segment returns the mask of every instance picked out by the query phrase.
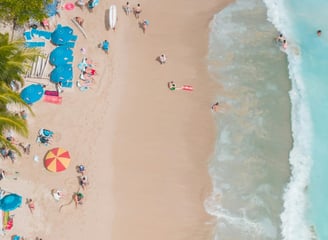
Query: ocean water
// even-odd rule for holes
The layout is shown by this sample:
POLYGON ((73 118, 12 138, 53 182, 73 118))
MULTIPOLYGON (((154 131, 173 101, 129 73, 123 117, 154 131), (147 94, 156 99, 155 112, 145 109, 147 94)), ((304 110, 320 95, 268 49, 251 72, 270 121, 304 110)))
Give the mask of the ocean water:
POLYGON ((292 168, 292 176, 284 195, 285 208, 282 214, 282 230, 284 239, 328 239, 328 230, 327 226, 328 212, 326 201, 328 194, 328 188, 324 186, 327 181, 328 162, 326 160, 328 150, 325 143, 328 133, 326 129, 326 123, 328 119, 328 84, 326 80, 328 73, 326 52, 328 52, 328 36, 327 17, 328 2, 323 0, 312 1, 308 0, 297 1, 293 0, 287 1, 267 1, 269 19, 279 30, 285 34, 290 44, 287 51, 289 64, 289 72, 293 87, 290 96, 293 107, 292 114, 292 126, 294 143, 290 156, 290 161, 292 168), (316 33, 319 28, 323 33, 319 38, 316 33))
POLYGON ((328 117, 328 86, 325 81, 328 74, 327 62, 328 44, 328 32, 327 17, 328 1, 320 0, 313 1, 297 0, 238 0, 214 16, 211 26, 208 60, 208 68, 213 80, 222 84, 225 91, 214 100, 222 103, 221 111, 214 114, 218 130, 215 151, 210 161, 209 170, 213 184, 213 193, 205 203, 206 210, 217 218, 214 234, 214 240, 237 239, 278 239, 293 240, 328 239, 328 228, 325 228, 328 217, 328 208, 325 204, 328 189, 325 185, 328 163, 325 159, 328 149, 325 145, 328 132, 325 127, 328 117), (287 51, 282 50, 280 46, 274 39, 280 31, 288 41, 287 51), (316 33, 319 28, 323 31, 319 38, 316 33))
POLYGON ((221 112, 213 114, 217 122, 218 130, 215 151, 209 165, 209 170, 213 184, 213 193, 205 203, 206 210, 218 219, 213 235, 216 240, 234 239, 253 240, 280 239, 293 240, 328 239, 328 228, 325 228, 328 210, 325 204, 328 189, 325 185, 328 163, 325 159, 328 149, 324 147, 328 132, 324 126, 328 119, 328 85, 325 80, 328 73, 326 55, 328 48, 328 29, 325 11, 328 6, 328 1, 320 0, 313 1, 307 0, 238 0, 214 16, 211 26, 208 60, 208 68, 213 80, 222 85, 224 89, 223 95, 218 95, 216 100, 222 103, 221 112), (287 50, 283 51, 274 39, 279 32, 283 33, 288 42, 287 50), (315 32, 322 29, 322 34, 319 38, 315 32))

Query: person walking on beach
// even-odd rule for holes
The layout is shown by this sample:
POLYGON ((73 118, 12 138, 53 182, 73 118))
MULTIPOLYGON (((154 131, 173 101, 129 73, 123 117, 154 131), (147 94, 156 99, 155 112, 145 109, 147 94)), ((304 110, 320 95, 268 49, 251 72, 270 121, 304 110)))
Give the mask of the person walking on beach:
POLYGON ((142 23, 143 34, 144 33, 146 33, 146 30, 149 25, 149 21, 148 20, 144 20, 142 23))
POLYGON ((129 16, 131 12, 131 8, 130 7, 129 2, 126 2, 126 5, 124 7, 125 12, 127 16, 129 16))
POLYGON ((159 57, 160 64, 165 64, 167 59, 165 54, 161 54, 159 57))
POLYGON ((136 19, 139 19, 140 15, 140 14, 142 11, 142 10, 139 3, 138 2, 137 7, 134 8, 134 12, 136 19))

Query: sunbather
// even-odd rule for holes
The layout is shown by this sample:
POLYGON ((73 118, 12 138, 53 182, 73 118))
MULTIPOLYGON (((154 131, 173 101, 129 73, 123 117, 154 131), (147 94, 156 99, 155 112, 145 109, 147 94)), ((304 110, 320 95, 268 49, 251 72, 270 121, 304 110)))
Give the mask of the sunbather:
POLYGON ((93 77, 89 76, 91 75, 85 72, 84 72, 80 74, 80 79, 84 81, 93 81, 94 80, 93 77))
POLYGON ((89 74, 90 75, 95 75, 96 74, 96 70, 91 67, 88 66, 86 67, 84 72, 89 74))
POLYGON ((89 87, 93 85, 94 85, 94 79, 90 80, 84 80, 82 81, 78 80, 77 82, 77 86, 80 87, 89 87))

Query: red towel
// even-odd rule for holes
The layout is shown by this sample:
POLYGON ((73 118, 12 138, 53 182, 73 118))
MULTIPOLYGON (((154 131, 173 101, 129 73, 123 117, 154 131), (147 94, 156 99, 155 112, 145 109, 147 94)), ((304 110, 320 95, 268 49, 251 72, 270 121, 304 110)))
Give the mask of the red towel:
POLYGON ((54 96, 59 96, 59 93, 57 91, 53 91, 47 90, 45 91, 45 95, 54 96))
POLYGON ((189 85, 183 85, 182 88, 182 90, 191 91, 193 90, 193 87, 189 85))

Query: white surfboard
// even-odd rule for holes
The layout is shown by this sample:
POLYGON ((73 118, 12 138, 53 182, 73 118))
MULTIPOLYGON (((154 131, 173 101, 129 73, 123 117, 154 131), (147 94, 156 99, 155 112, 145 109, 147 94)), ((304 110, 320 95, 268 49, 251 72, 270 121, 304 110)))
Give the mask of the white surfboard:
POLYGON ((111 29, 115 29, 116 24, 117 20, 117 10, 116 5, 111 5, 109 9, 109 26, 111 29))

